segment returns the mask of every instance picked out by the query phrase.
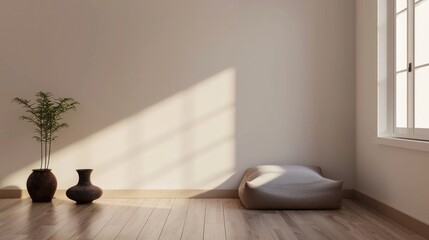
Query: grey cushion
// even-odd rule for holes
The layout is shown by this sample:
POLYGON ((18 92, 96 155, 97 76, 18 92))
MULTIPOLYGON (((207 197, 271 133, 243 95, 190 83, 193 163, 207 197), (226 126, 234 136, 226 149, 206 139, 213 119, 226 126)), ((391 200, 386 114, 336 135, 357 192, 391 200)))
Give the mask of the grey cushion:
POLYGON ((310 166, 288 165, 265 165, 251 168, 246 171, 239 187, 239 197, 246 208, 251 209, 337 209, 341 208, 342 188, 343 181, 336 181, 324 178, 320 167, 310 166))

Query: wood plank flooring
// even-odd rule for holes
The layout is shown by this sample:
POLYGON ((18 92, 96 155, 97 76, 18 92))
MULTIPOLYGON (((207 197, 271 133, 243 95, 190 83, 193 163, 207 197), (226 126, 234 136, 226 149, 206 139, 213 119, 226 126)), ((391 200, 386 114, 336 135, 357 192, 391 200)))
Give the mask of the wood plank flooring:
POLYGON ((382 240, 403 240, 407 239, 420 240, 424 238, 399 225, 391 220, 367 208, 354 200, 343 200, 343 209, 336 211, 262 211, 248 210, 243 207, 238 199, 101 199, 90 205, 75 205, 72 201, 55 199, 52 203, 33 203, 28 199, 0 199, 0 240, 33 239, 120 239, 201 240, 231 240, 235 239, 270 240, 365 240, 369 239, 382 240))

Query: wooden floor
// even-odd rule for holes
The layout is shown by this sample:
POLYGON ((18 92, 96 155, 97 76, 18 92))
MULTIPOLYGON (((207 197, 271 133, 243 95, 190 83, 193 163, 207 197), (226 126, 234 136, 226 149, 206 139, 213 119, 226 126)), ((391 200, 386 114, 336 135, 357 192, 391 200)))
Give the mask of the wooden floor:
POLYGON ((44 203, 32 204, 30 200, 10 199, 0 199, 0 239, 16 240, 23 239, 128 239, 157 239, 168 240, 183 239, 187 240, 198 239, 216 240, 229 239, 259 239, 264 240, 291 239, 307 239, 311 240, 326 239, 339 240, 396 239, 425 239, 386 218, 364 207, 359 203, 352 200, 344 200, 342 209, 338 211, 260 211, 244 210, 238 199, 102 199, 91 205, 76 205, 67 200, 55 200, 51 203, 44 203))

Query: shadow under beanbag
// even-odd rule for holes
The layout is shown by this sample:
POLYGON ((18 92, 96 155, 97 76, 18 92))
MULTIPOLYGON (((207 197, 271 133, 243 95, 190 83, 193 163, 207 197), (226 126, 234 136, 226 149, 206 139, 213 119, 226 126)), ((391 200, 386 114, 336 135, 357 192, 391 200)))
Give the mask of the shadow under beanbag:
POLYGON ((239 187, 239 195, 240 199, 246 208, 251 209, 337 209, 341 208, 342 191, 342 181, 336 181, 324 178, 320 167, 312 166, 286 165, 264 165, 250 168, 246 171, 239 187))

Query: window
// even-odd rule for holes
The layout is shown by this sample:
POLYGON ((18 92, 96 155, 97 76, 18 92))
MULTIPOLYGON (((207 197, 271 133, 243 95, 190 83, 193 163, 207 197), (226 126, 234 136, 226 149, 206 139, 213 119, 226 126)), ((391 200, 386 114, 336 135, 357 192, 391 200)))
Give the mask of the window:
POLYGON ((393 18, 393 34, 389 34, 393 39, 394 51, 393 72, 393 136, 414 139, 425 140, 429 140, 429 0, 394 0, 394 5, 391 9, 394 11, 393 18))

